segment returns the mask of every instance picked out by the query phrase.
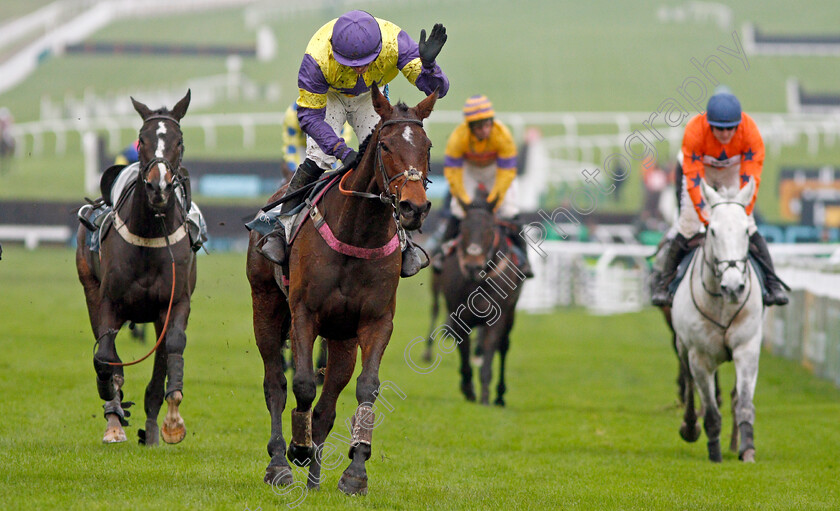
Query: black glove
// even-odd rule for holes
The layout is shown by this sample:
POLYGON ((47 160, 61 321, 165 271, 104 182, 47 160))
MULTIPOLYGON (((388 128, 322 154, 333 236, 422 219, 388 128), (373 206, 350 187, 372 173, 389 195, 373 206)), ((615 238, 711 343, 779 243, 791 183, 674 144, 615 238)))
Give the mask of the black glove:
POLYGON ((421 62, 423 67, 429 68, 434 66, 436 57, 440 52, 447 39, 446 30, 444 26, 438 23, 434 25, 427 41, 425 29, 421 30, 420 40, 418 44, 421 62))
POLYGON ((342 162, 345 168, 355 168, 358 164, 359 156, 357 152, 351 149, 345 158, 342 159, 342 162))

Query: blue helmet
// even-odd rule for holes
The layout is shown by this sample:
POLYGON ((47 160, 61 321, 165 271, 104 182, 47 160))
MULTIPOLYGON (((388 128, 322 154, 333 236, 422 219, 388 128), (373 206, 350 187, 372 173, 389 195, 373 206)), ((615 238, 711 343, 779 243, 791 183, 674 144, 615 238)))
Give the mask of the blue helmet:
POLYGON ((719 128, 731 128, 736 126, 741 123, 742 112, 740 102, 733 94, 726 92, 720 92, 710 97, 707 106, 707 121, 711 126, 719 128))

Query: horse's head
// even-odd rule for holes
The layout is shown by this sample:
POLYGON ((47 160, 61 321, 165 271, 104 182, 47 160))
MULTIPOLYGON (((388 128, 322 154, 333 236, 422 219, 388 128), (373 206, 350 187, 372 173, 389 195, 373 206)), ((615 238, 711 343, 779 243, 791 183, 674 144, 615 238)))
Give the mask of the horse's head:
POLYGON ((707 212, 709 220, 705 241, 706 261, 711 267, 720 284, 721 292, 728 301, 735 303, 739 301, 747 285, 748 274, 747 270, 749 243, 749 220, 745 208, 750 202, 755 190, 755 181, 751 178, 748 185, 740 189, 723 189, 720 194, 703 181, 701 185, 701 192, 708 207, 707 212))
POLYGON ((459 264, 463 273, 473 281, 478 282, 482 280, 481 274, 493 256, 498 242, 498 237, 493 210, 497 201, 487 202, 488 192, 481 187, 470 204, 460 203, 466 214, 461 222, 460 231, 460 238, 457 248, 459 264))
POLYGON ((426 188, 431 142, 423 128, 422 120, 429 116, 437 99, 436 91, 411 109, 401 102, 393 105, 382 95, 377 86, 372 86, 371 93, 374 109, 382 119, 378 129, 378 139, 375 149, 377 172, 382 172, 385 180, 382 184, 385 193, 392 196, 398 205, 401 226, 409 231, 419 229, 430 209, 431 204, 426 195, 426 188))
POLYGON ((140 178, 143 183, 146 195, 152 208, 159 210, 165 209, 172 199, 175 181, 180 177, 181 161, 183 154, 183 138, 179 123, 185 114, 189 105, 191 94, 189 90, 170 112, 165 107, 153 111, 144 104, 131 98, 134 107, 143 119, 143 125, 139 133, 138 147, 140 170, 140 178))

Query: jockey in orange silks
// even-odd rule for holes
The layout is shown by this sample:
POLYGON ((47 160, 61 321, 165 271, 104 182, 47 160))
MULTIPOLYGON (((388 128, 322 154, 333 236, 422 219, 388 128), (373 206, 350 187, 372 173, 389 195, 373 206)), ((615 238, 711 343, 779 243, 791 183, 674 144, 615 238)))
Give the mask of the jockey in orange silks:
POLYGON ((668 288, 675 275, 678 264, 689 251, 687 241, 708 224, 700 188, 701 181, 705 179, 708 184, 716 188, 722 187, 745 186, 752 178, 756 185, 752 199, 746 208, 750 223, 750 252, 765 269, 766 279, 765 305, 783 305, 789 302, 781 283, 773 271, 773 264, 765 241, 758 231, 752 214, 760 183, 765 150, 763 140, 753 119, 741 110, 740 102, 732 93, 720 92, 710 98, 705 113, 694 117, 686 126, 682 147, 684 176, 681 193, 681 205, 676 235, 665 250, 664 267, 655 282, 651 299, 653 304, 659 306, 670 305, 673 297, 668 288))

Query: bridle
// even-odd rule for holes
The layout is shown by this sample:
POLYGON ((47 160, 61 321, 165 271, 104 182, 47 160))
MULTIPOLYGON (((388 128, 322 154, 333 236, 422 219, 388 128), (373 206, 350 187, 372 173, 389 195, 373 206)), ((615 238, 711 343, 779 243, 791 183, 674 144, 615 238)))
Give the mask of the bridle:
MULTIPOLYGON (((702 256, 703 262, 700 268, 700 276, 701 284, 705 292, 711 296, 716 297, 723 297, 722 293, 710 290, 706 286, 704 276, 704 269, 707 265, 711 270, 713 275, 719 281, 726 270, 730 268, 734 268, 742 274, 746 274, 749 288, 746 296, 727 324, 722 324, 704 311, 697 302, 693 289, 693 272, 691 272, 691 278, 689 284, 692 301, 697 311, 706 319, 726 332, 731 325, 746 305, 752 292, 752 281, 749 277, 750 266, 747 264, 748 252, 743 258, 737 259, 718 260, 715 256, 712 262, 708 260, 704 242, 702 249, 702 256)), ((724 201, 711 206, 711 209, 722 204, 737 204, 745 209, 745 207, 742 203, 735 201, 724 201)))
MULTIPOLYGON (((145 183, 148 183, 146 177, 150 169, 157 164, 163 164, 166 168, 173 176, 173 185, 176 187, 180 185, 186 189, 186 182, 189 178, 185 177, 181 169, 182 153, 179 153, 177 162, 174 164, 167 159, 162 157, 156 157, 141 165, 140 170, 142 176, 145 183)), ((149 117, 144 120, 144 124, 154 120, 165 120, 172 123, 181 131, 180 122, 172 116, 158 114, 149 117)))
POLYGON ((425 190, 432 181, 427 177, 429 168, 429 157, 427 163, 426 176, 418 169, 411 167, 388 177, 382 157, 382 143, 380 139, 382 128, 390 125, 408 123, 423 127, 423 121, 415 119, 392 119, 383 122, 377 129, 377 140, 374 165, 381 176, 384 191, 378 195, 366 192, 347 190, 340 186, 340 192, 346 195, 378 200, 383 203, 391 206, 393 219, 399 236, 401 250, 406 248, 407 236, 399 220, 399 210, 398 205, 404 186, 411 181, 422 181, 425 190), (403 182, 397 186, 396 191, 392 191, 392 183, 402 177, 403 182))

